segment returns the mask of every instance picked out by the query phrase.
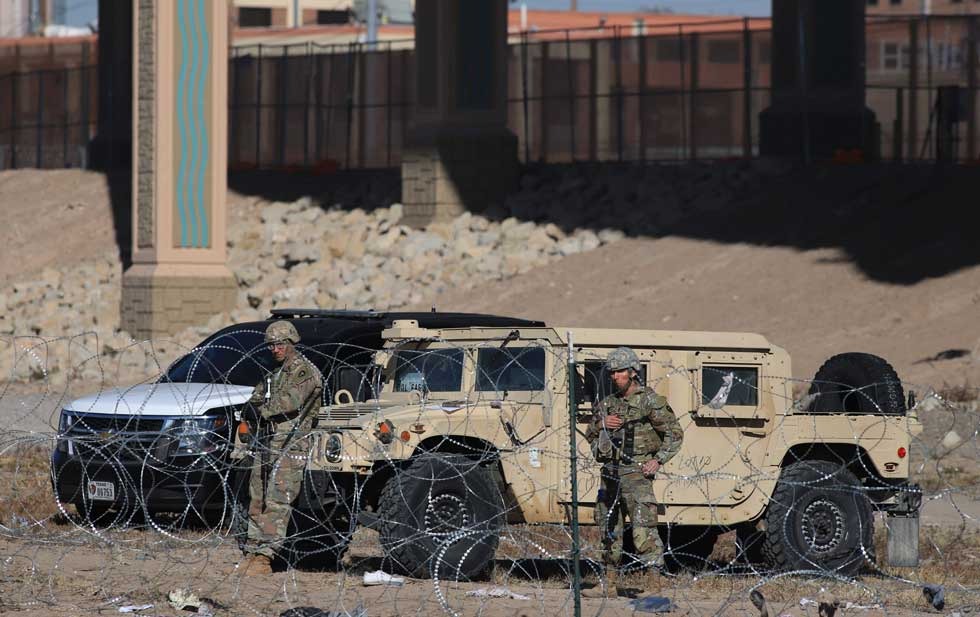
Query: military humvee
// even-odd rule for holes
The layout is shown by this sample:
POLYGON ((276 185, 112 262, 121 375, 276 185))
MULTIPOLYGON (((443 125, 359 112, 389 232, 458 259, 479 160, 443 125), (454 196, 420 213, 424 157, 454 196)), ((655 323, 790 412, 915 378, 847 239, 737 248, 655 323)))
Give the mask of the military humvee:
POLYGON ((874 559, 873 534, 876 510, 913 523, 912 532, 890 538, 890 548, 917 559, 919 489, 909 482, 909 447, 922 428, 914 412, 908 412, 900 382, 886 362, 868 354, 841 354, 824 364, 806 395, 795 398, 790 358, 786 351, 755 334, 539 327, 425 329, 406 319, 384 331, 385 344, 368 379, 375 389, 374 399, 358 402, 342 390, 320 411, 305 488, 294 517, 300 537, 296 550, 340 557, 358 524, 375 529, 391 566, 413 576, 475 577, 492 562, 502 529, 507 523, 566 524, 576 515, 580 524, 592 524, 601 470, 583 436, 596 402, 613 390, 602 363, 610 349, 627 344, 640 355, 643 381, 668 399, 685 432, 682 450, 652 479, 670 564, 704 565, 720 532, 736 529, 740 558, 780 570, 829 570, 849 576, 874 559), (574 428, 577 442, 577 507, 573 508, 569 441, 574 428), (574 377, 569 380, 569 337, 574 347, 574 377))

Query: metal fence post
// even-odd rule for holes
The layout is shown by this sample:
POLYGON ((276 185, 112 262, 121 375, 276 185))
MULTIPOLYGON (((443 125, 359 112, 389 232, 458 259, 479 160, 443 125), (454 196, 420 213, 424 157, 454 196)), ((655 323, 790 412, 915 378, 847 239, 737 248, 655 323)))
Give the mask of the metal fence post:
POLYGON ((565 37, 566 59, 568 96, 568 105, 570 128, 570 151, 572 161, 577 160, 576 151, 576 127, 575 100, 576 98, 574 90, 573 71, 571 55, 570 36, 569 31, 565 30, 565 37))
POLYGON ((281 55, 278 63, 279 67, 278 84, 279 94, 277 98, 276 113, 278 117, 279 136, 278 145, 279 154, 278 159, 280 168, 285 167, 285 156, 287 136, 288 96, 287 92, 289 80, 288 81, 289 46, 283 46, 281 55))
POLYGON ((256 67, 256 85, 255 108, 255 165, 257 169, 261 167, 261 139, 262 91, 262 68, 263 62, 262 43, 258 43, 256 67))
POLYGON ((752 72, 752 38, 749 17, 744 17, 743 22, 743 114, 742 120, 743 128, 743 157, 748 158, 752 156, 752 72))
POLYGON ((570 520, 572 541, 571 562, 573 573, 574 617, 581 617, 581 582, 580 559, 580 539, 578 519, 579 504, 578 499, 576 430, 577 410, 575 387, 575 355, 571 331, 567 331, 568 349, 568 405, 570 464, 571 504, 570 509, 570 520))
POLYGON ((688 98, 689 110, 688 114, 689 120, 688 128, 689 130, 689 156, 691 160, 697 160, 698 156, 697 151, 697 123, 696 119, 697 103, 697 95, 699 80, 699 35, 696 31, 689 35, 690 53, 690 93, 688 98))
POLYGON ((682 159, 688 147, 687 141, 689 136, 688 123, 688 108, 685 103, 687 96, 687 64, 682 25, 678 25, 678 32, 677 47, 679 54, 679 68, 680 88, 678 94, 678 106, 681 118, 680 135, 681 149, 677 158, 682 159))
POLYGON ((545 41, 539 44, 541 47, 541 69, 535 73, 538 79, 539 91, 539 111, 538 115, 539 121, 540 144, 539 159, 542 162, 547 162, 548 158, 549 141, 548 110, 550 99, 550 94, 547 87, 548 81, 546 76, 548 72, 547 66, 549 61, 549 43, 545 41))
POLYGON ((527 39, 527 33, 522 31, 521 40, 522 64, 522 101, 523 105, 524 145, 525 154, 524 163, 527 164, 530 162, 530 155, 529 112, 528 89, 528 62, 527 39))
POLYGON ((977 20, 976 16, 970 16, 968 24, 967 51, 967 150, 967 160, 975 161, 977 155, 976 148, 976 126, 977 70, 977 20))
POLYGON ((355 43, 348 44, 347 64, 346 103, 346 134, 345 157, 345 169, 350 169, 351 141, 351 136, 353 116, 354 55, 355 43))
POLYGON ((623 137, 624 129, 624 113, 625 115, 622 73, 622 43, 620 27, 615 25, 614 30, 615 65, 616 93, 616 101, 617 109, 616 113, 617 129, 617 161, 622 163, 623 159, 624 143, 623 137))
POLYGON ((911 161, 916 159, 918 136, 918 83, 919 61, 918 36, 918 21, 913 19, 909 23, 909 39, 910 43, 909 76, 908 134, 906 139, 907 149, 906 159, 911 161))
POLYGON ((648 37, 644 35, 637 38, 639 62, 638 101, 639 131, 639 158, 641 162, 646 162, 647 136, 646 120, 647 110, 647 88, 646 84, 647 70, 647 43, 648 37))

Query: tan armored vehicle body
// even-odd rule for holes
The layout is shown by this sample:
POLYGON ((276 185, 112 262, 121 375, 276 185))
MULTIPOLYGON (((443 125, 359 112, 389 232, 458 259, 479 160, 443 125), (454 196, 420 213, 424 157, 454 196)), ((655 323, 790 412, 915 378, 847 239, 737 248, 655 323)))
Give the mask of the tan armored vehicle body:
MULTIPOLYGON (((567 524, 574 510, 581 524, 592 524, 601 467, 583 436, 596 402, 612 392, 601 365, 611 348, 631 346, 641 358, 645 383, 667 398, 684 431, 683 447, 653 479, 664 534, 679 564, 704 563, 719 532, 736 528, 744 558, 764 560, 779 569, 834 569, 850 575, 872 557, 873 510, 882 510, 910 518, 917 516, 916 487, 908 485, 910 441, 922 430, 916 416, 906 413, 901 384, 837 384, 835 390, 814 386, 803 400, 794 400, 791 361, 786 351, 755 334, 536 327, 517 330, 485 328, 425 330, 410 321, 397 322, 384 333, 386 348, 376 356, 379 398, 352 404, 346 392, 335 393, 335 404, 322 408, 309 469, 333 490, 333 513, 342 502, 352 513, 328 541, 342 545, 358 521, 380 531, 385 553, 410 574, 434 573, 435 562, 461 576, 476 576, 491 560, 502 525, 509 523, 567 524), (578 504, 572 509, 568 359, 569 335, 574 346, 578 504), (819 409, 821 400, 840 409, 819 409)), ((892 369, 874 355, 846 354, 834 358, 860 359, 858 369, 892 369)))

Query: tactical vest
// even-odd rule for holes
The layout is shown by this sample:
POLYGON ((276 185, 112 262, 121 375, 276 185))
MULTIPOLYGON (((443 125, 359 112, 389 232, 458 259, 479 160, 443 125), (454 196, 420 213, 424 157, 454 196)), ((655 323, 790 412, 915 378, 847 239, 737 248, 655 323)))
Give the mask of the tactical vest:
POLYGON ((640 403, 649 392, 644 389, 633 394, 627 399, 617 399, 609 405, 609 414, 619 414, 624 419, 624 426, 616 433, 621 433, 621 444, 618 448, 621 462, 628 464, 644 462, 656 454, 663 442, 661 435, 654 429, 649 419, 650 408, 644 406, 640 403))

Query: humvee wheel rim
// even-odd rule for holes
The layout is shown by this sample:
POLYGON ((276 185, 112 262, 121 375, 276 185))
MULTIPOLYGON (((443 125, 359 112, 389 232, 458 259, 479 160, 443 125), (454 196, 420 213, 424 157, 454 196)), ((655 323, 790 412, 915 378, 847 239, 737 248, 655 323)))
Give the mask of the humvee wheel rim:
POLYGON ((817 553, 827 553, 837 548, 843 539, 845 526, 845 517, 840 507, 833 502, 826 499, 819 499, 809 504, 804 511, 802 518, 802 533, 808 546, 817 553))
POLYGON ((458 496, 446 493, 432 497, 427 505, 424 520, 426 534, 435 539, 444 539, 455 534, 469 526, 471 522, 471 516, 465 501, 458 496))

